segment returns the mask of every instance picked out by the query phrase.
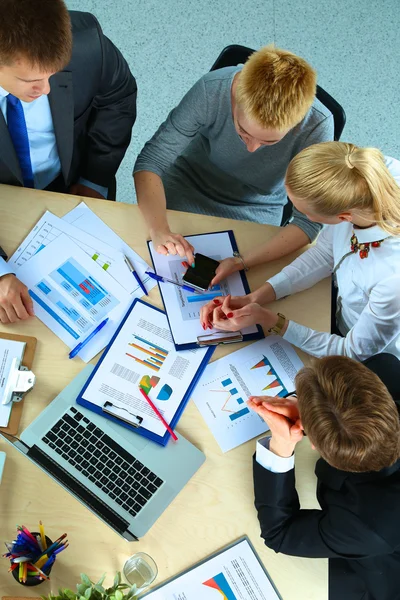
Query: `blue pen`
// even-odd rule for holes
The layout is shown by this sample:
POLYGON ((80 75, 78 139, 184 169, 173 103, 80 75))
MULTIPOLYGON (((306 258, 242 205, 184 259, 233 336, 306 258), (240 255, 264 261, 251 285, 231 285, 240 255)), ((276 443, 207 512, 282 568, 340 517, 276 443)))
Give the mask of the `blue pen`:
POLYGON ((175 285, 182 288, 183 290, 194 293, 198 293, 202 294, 200 292, 194 288, 184 284, 180 284, 180 283, 173 280, 148 271, 146 271, 146 274, 153 279, 159 282, 167 282, 175 285))
POLYGON ((132 264, 126 256, 124 256, 124 259, 125 263, 135 278, 138 284, 146 296, 148 293, 144 285, 140 279, 132 264))
POLYGON ((84 341, 79 343, 78 345, 73 348, 69 354, 70 359, 74 358, 89 341, 106 325, 110 318, 106 318, 94 329, 84 341))

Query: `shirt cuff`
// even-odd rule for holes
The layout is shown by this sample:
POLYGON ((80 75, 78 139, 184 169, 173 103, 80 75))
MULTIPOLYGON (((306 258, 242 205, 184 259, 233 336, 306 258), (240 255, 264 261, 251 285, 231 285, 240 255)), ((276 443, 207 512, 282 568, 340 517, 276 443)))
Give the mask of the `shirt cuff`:
POLYGON ((103 186, 98 185, 84 178, 80 177, 78 181, 79 184, 87 186, 101 194, 106 200, 108 196, 108 188, 103 186))
POLYGON ((273 287, 275 292, 277 300, 290 295, 292 292, 292 285, 290 279, 285 273, 281 272, 266 281, 273 287))
POLYGON ((294 468, 294 454, 290 457, 280 457, 269 450, 269 444, 272 436, 268 436, 257 441, 256 456, 256 460, 259 465, 273 473, 286 473, 294 468))
POLYGON ((9 267, 7 262, 4 259, 0 257, 0 277, 1 277, 7 274, 15 274, 9 267))

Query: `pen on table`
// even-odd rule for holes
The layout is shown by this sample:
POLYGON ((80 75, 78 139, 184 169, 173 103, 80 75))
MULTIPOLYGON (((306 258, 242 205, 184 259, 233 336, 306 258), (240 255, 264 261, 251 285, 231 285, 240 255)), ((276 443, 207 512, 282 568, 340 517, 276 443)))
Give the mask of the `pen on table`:
POLYGON ((130 261, 129 261, 128 257, 124 256, 124 259, 125 263, 135 278, 138 284, 146 296, 148 293, 145 287, 130 261))
POLYGON ((148 396, 147 394, 142 387, 139 386, 140 391, 152 409, 170 434, 174 441, 178 441, 178 438, 172 429, 165 420, 162 415, 154 404, 148 396))
POLYGON ((70 351, 69 356, 70 359, 74 358, 89 341, 106 325, 110 318, 106 318, 89 334, 87 338, 78 344, 70 351))
POLYGON ((183 284, 180 283, 168 278, 164 277, 152 272, 146 271, 146 275, 159 282, 163 282, 170 283, 182 288, 183 290, 194 293, 198 293, 201 294, 201 292, 190 286, 183 284))

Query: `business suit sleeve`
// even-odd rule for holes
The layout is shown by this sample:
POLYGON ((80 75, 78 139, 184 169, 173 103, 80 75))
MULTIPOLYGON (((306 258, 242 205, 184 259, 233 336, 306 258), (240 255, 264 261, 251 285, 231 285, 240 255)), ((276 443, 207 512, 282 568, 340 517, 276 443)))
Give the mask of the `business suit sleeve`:
POLYGON ((300 509, 299 501, 295 486, 295 469, 290 470, 286 473, 274 473, 262 467, 254 458, 253 467, 255 503, 261 528, 261 535, 266 545, 277 552, 297 556, 313 558, 365 558, 389 553, 393 551, 383 539, 356 515, 347 510, 345 506, 332 506, 324 510, 312 510, 300 509))
POLYGON ((131 133, 136 117, 136 110, 137 88, 136 83, 127 63, 120 52, 104 34, 96 20, 102 56, 102 65, 100 81, 94 100, 87 131, 87 150, 85 159, 82 166, 80 175, 86 179, 98 185, 108 187, 114 178, 131 140, 131 133))

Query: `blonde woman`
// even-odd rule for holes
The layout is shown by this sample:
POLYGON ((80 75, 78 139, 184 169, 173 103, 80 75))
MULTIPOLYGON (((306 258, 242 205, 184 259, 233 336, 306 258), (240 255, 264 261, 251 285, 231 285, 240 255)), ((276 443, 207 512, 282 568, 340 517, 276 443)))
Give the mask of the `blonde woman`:
MULTIPOLYGON (((316 73, 305 60, 285 50, 266 47, 254 53, 244 65, 221 69, 205 74, 189 91, 141 151, 134 168, 134 177, 138 204, 147 224, 156 250, 163 254, 178 254, 193 263, 193 248, 182 235, 172 232, 168 225, 166 208, 176 210, 280 225, 284 206, 287 200, 284 184, 285 173, 291 159, 304 148, 316 143, 333 139, 333 118, 331 113, 316 97, 316 73)), ((283 256, 307 244, 315 238, 321 227, 294 210, 293 221, 267 246, 270 260, 283 256)))
MULTIPOLYGON (((204 329, 213 324, 217 329, 234 331, 255 323, 261 324, 266 333, 277 333, 296 346, 315 356, 344 355, 360 360, 381 352, 387 352, 400 357, 400 162, 382 155, 379 150, 372 148, 359 148, 352 144, 339 142, 330 142, 315 145, 304 150, 291 161, 286 176, 286 188, 293 205, 311 220, 327 225, 320 234, 316 244, 249 296, 233 298, 219 298, 203 307, 200 315, 204 329), (333 273, 338 293, 336 319, 337 333, 332 334, 315 331, 260 306, 308 288, 333 273)), ((238 269, 231 259, 221 262, 215 281, 238 269)), ((243 257, 249 267, 263 262, 263 248, 243 257)))

